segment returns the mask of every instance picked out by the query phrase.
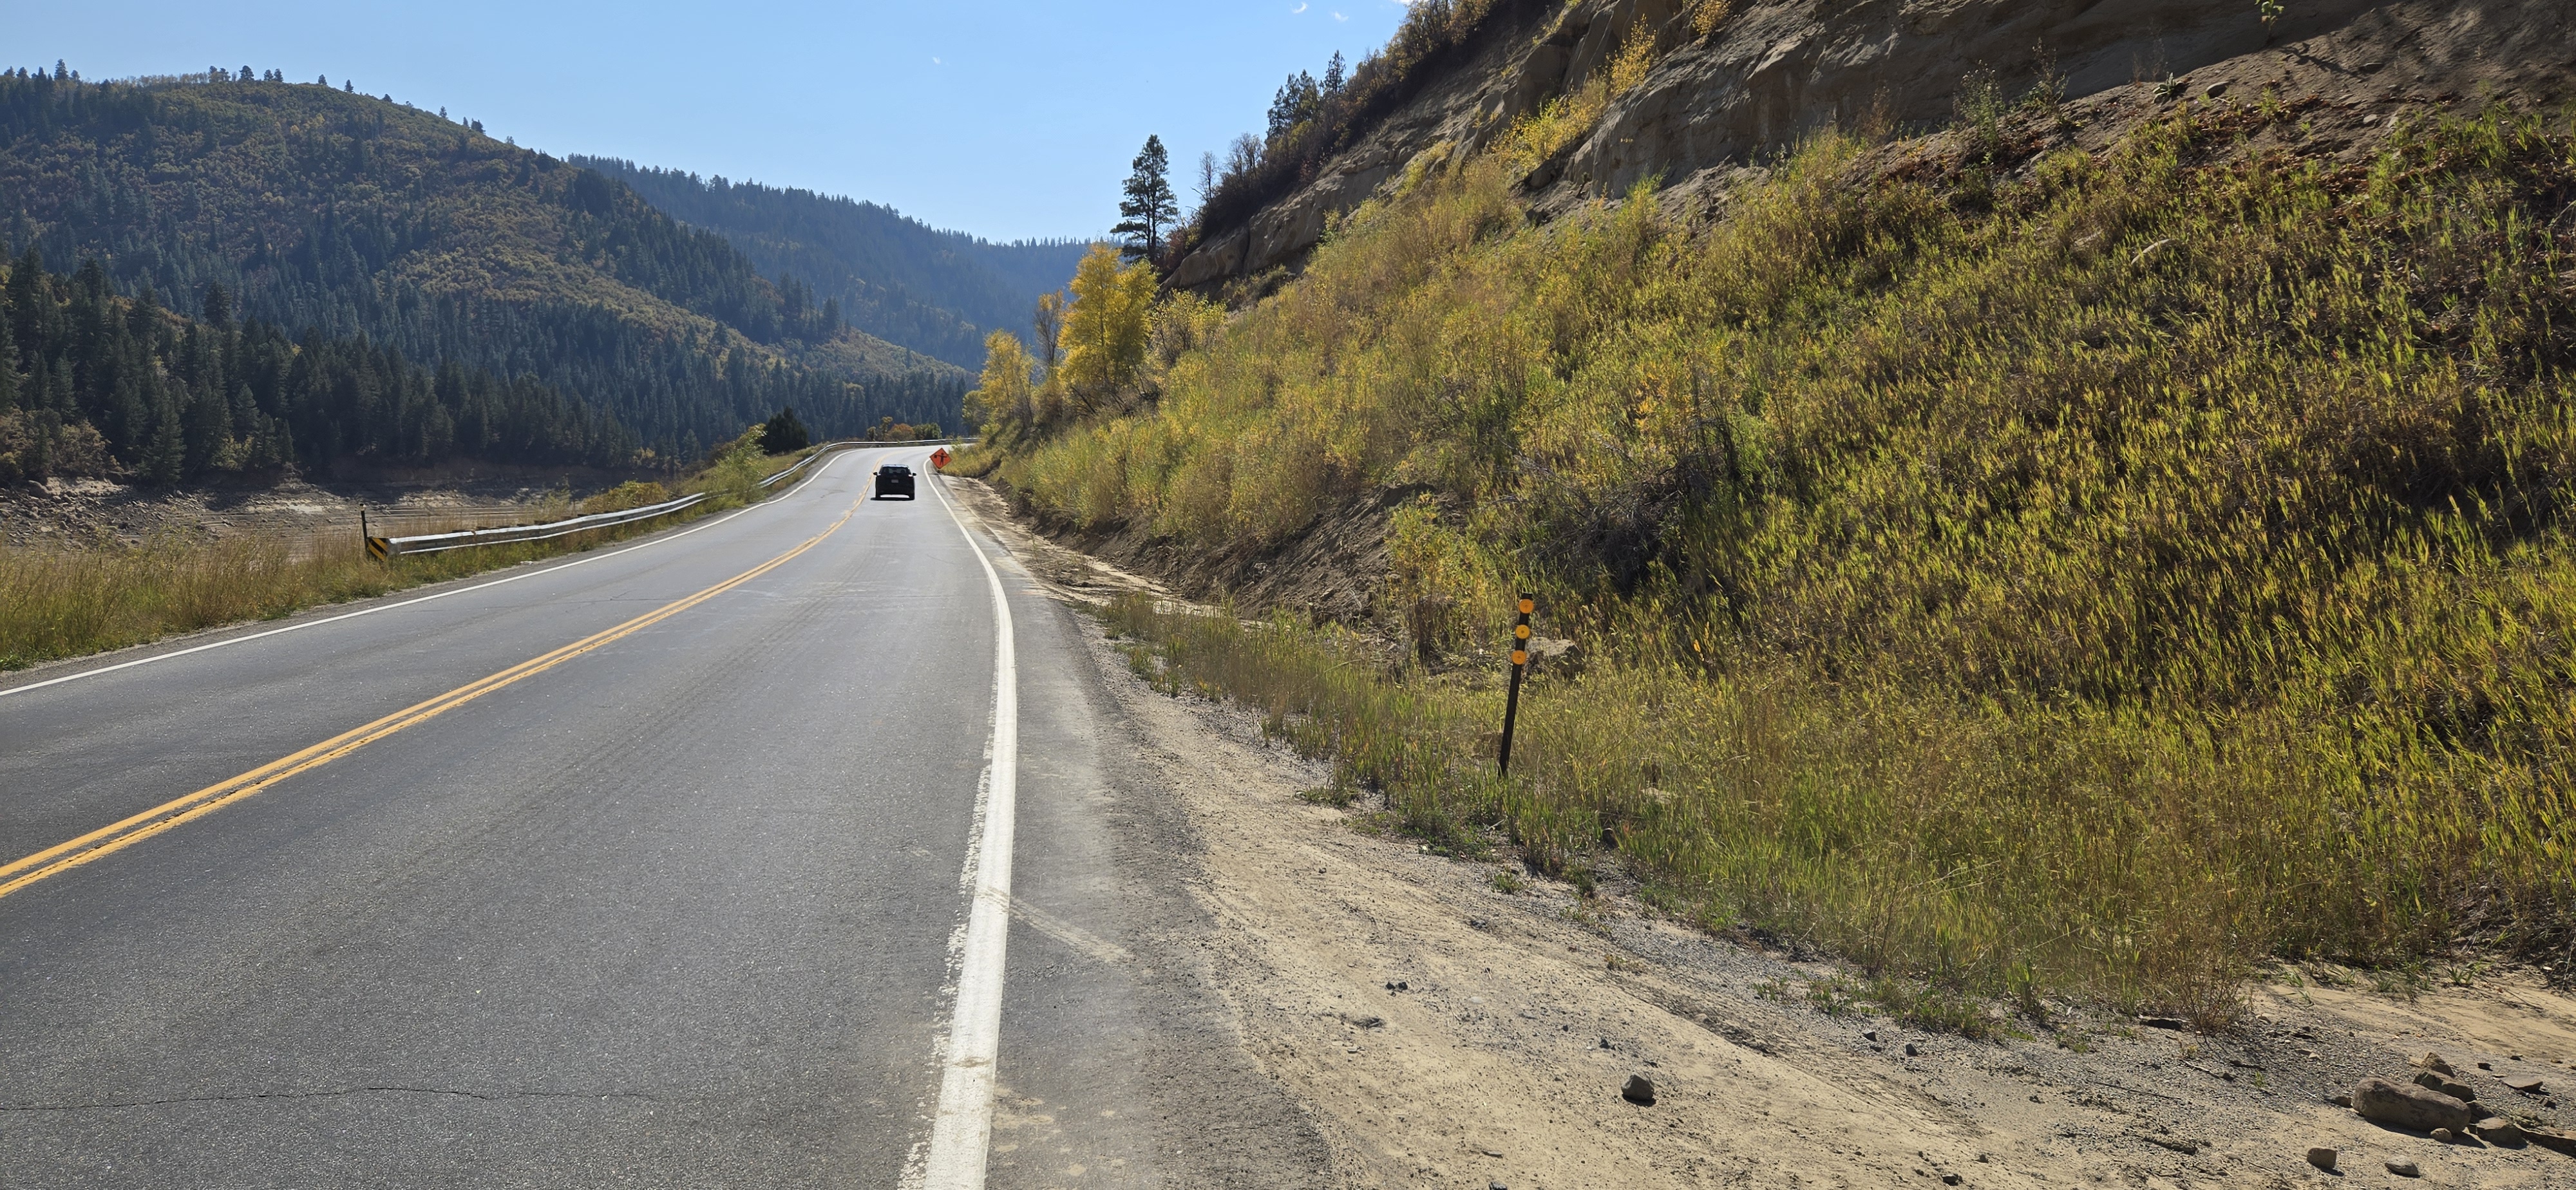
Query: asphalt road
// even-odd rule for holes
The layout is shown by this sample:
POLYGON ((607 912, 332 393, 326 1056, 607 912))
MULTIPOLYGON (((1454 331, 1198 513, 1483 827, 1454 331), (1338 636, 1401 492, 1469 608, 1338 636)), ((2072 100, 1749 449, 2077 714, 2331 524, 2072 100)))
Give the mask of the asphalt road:
POLYGON ((1322 1142, 1236 1045, 1225 1004, 1190 976, 1191 932, 1205 927, 1167 872, 1195 843, 1129 768, 1124 734, 1069 612, 1034 594, 1005 552, 928 489, 914 503, 865 501, 867 473, 906 451, 848 452, 768 504, 608 550, 378 601, 306 616, 298 630, 181 655, 244 629, 145 651, 167 659, 31 688, 132 654, 0 682, 0 885, 50 871, 0 895, 0 1186, 897 1186, 939 1177, 931 1140, 961 984, 974 986, 967 926, 996 728, 998 610, 978 551, 992 561, 1014 625, 1017 829, 999 1012, 997 1096, 984 1168, 994 1186, 1305 1184, 1325 1161, 1322 1142), (283 776, 167 829, 131 829, 86 863, 6 866, 299 753, 283 776), (353 748, 310 749, 412 707, 353 748), (551 655, 507 684, 474 685, 551 655))

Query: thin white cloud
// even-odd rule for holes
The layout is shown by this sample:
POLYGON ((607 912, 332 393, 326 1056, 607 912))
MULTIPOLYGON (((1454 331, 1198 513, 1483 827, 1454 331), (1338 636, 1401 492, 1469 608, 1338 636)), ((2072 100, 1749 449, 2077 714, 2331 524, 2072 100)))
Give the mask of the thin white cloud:
POLYGON ((942 59, 937 56, 933 56, 931 59, 934 65, 943 65, 942 59))
POLYGON ((1345 14, 1336 11, 1331 14, 1336 21, 1345 22, 1349 19, 1345 14))
POLYGON ((1301 2, 1297 7, 1291 10, 1291 15, 1301 14, 1307 11, 1310 6, 1309 3, 1301 2))

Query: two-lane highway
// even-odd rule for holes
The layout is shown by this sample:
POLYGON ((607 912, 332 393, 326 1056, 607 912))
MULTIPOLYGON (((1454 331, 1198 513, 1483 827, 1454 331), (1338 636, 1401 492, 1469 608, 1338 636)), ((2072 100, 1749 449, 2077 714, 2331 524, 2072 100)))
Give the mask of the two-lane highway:
POLYGON ((313 620, 293 631, 78 677, 38 670, 0 692, 0 1186, 647 1185, 973 1185, 1031 1185, 1253 1184, 1319 1164, 1321 1147, 1233 1049, 1220 1008, 1135 951, 1192 923, 1117 862, 1118 749, 1068 614, 1030 593, 1009 560, 927 483, 918 502, 866 500, 868 474, 913 450, 849 452, 779 499, 642 542, 313 620), (1218 1155, 1175 1104, 1213 1090, 1234 1100, 1218 1155), (1020 904, 993 881, 1016 860, 1020 904), (1016 820, 1018 846, 988 846, 1016 820), (988 1129, 997 1078, 1005 1114, 988 1129))

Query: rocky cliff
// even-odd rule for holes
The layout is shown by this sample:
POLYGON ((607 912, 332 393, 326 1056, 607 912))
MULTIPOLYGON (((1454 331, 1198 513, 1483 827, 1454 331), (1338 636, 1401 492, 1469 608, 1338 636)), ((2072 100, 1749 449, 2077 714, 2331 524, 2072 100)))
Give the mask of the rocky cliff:
POLYGON ((1389 187, 1418 158, 1486 147, 1554 99, 1579 94, 1641 37, 1650 43, 1651 66, 1603 104, 1596 120, 1531 168, 1523 187, 1538 218, 1656 179, 1670 198, 1717 192, 1732 174, 1825 127, 1884 132, 1932 129, 1955 121, 1966 87, 2017 100, 2040 89, 2059 98, 2042 136, 2099 144, 2167 104, 2189 100, 2254 103, 2268 89, 2285 99, 2315 98, 2322 134, 2362 142, 2402 109, 2553 105, 2576 98, 2576 29, 2565 0, 2289 0, 2268 27, 2255 0, 1793 0, 1725 5, 1719 0, 1575 0, 1565 4, 1499 2, 1464 48, 1417 85, 1411 98, 1286 198, 1262 209, 1244 226, 1218 229, 1178 262, 1168 281, 1176 287, 1209 290, 1296 266, 1325 233, 1329 219, 1389 187))

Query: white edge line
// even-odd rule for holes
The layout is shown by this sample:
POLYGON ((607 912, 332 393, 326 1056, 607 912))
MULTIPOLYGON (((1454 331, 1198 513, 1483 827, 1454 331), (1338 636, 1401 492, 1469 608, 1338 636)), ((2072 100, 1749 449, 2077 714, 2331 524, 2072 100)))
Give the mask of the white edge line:
MULTIPOLYGON (((151 656, 37 682, 0 689, 1 698, 212 650, 246 643, 488 589, 647 549, 717 526, 742 515, 770 505, 765 502, 740 509, 692 528, 620 549, 595 553, 569 562, 456 589, 151 656)), ((831 464, 827 464, 814 472, 817 479, 831 464)), ((836 459, 855 451, 836 452, 836 459)))
POLYGON ((991 760, 979 792, 976 814, 982 823, 981 841, 968 854, 974 888, 956 985, 955 1009, 943 1049, 941 1085, 927 1154, 918 1182, 905 1182, 922 1190, 980 1190, 984 1186, 994 1103, 1009 910, 1015 811, 1017 710, 1014 632, 1005 590, 992 563, 934 477, 930 483, 978 561, 988 581, 996 621, 995 686, 991 760))

